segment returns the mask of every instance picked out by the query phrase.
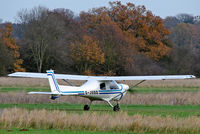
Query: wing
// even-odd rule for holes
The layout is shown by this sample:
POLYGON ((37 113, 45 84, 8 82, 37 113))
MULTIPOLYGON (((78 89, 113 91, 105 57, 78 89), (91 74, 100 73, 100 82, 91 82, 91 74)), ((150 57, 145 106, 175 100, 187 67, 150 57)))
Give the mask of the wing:
POLYGON ((98 76, 94 78, 97 80, 160 80, 175 79, 184 79, 197 78, 193 75, 165 75, 161 76, 109 76, 111 77, 107 76, 109 77, 103 76, 98 76))
MULTIPOLYGON (((159 80, 176 79, 184 79, 197 78, 193 75, 172 75, 150 76, 92 76, 76 75, 59 74, 55 74, 56 79, 61 79, 78 80, 91 80, 89 79, 105 81, 110 80, 159 80)), ((46 73, 37 73, 21 72, 17 72, 15 73, 10 74, 7 76, 22 77, 39 78, 48 78, 46 73)))

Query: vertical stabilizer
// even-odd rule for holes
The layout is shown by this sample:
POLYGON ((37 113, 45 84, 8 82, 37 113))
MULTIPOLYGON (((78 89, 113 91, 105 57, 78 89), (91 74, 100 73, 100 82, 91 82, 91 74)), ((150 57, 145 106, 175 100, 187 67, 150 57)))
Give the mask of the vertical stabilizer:
POLYGON ((47 70, 47 74, 50 86, 51 90, 51 92, 56 93, 60 94, 59 93, 61 92, 59 86, 55 77, 54 72, 53 70, 47 70))

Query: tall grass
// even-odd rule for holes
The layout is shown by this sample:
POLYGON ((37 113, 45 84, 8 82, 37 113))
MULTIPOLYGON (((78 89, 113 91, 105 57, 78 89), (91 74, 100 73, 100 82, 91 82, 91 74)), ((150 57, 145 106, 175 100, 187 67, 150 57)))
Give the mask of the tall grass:
MULTIPOLYGON (((126 94, 122 99, 120 103, 123 104, 130 104, 157 105, 199 105, 200 103, 200 92, 178 92, 174 93, 159 93, 153 94, 155 93, 141 94, 137 93, 133 94, 126 94)), ((76 96, 62 96, 59 98, 55 100, 51 100, 49 95, 28 95, 24 92, 11 92, 7 93, 1 93, 0 96, 0 103, 5 104, 9 104, 13 103, 18 104, 34 104, 38 103, 42 104, 47 103, 61 103, 80 104, 85 104, 89 102, 89 100, 88 99, 76 96)), ((99 103, 105 103, 103 102, 95 102, 92 104, 99 103)))
POLYGON ((178 118, 167 116, 168 117, 154 116, 146 116, 136 115, 130 116, 125 112, 120 112, 112 115, 108 114, 104 114, 90 113, 86 112, 82 114, 72 113, 70 114, 63 111, 59 111, 57 110, 53 111, 41 110, 37 110, 29 111, 25 109, 12 108, 10 109, 4 109, 0 115, 0 123, 1 127, 6 128, 18 127, 19 128, 36 128, 55 129, 53 128, 60 129, 82 130, 99 131, 124 131, 147 132, 153 131, 166 132, 196 132, 200 131, 200 117, 196 117, 178 118))
POLYGON ((27 93, 23 92, 9 92, 7 93, 0 93, 0 103, 3 104, 13 104, 11 103, 18 104, 33 104, 40 103, 38 104, 49 103, 63 103, 80 104, 87 103, 88 101, 87 99, 76 96, 63 96, 55 100, 51 100, 50 97, 50 95, 28 95, 27 93))
POLYGON ((199 105, 200 103, 200 92, 178 92, 172 93, 173 92, 169 93, 158 93, 138 94, 128 94, 125 96, 123 98, 121 102, 123 104, 136 104, 153 105, 187 105, 199 105))

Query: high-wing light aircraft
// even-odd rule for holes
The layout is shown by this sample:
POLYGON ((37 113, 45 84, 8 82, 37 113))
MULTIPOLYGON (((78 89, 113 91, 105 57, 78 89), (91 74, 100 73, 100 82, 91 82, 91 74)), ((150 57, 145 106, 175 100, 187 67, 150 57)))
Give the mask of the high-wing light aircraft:
POLYGON ((178 79, 186 79, 195 78, 195 76, 193 75, 177 75, 155 76, 92 76, 76 75, 56 74, 55 75, 53 70, 47 70, 47 74, 43 73, 39 73, 19 72, 13 73, 8 75, 8 76, 21 77, 42 78, 48 78, 50 86, 51 92, 30 92, 27 94, 38 94, 51 95, 51 99, 55 100, 55 99, 60 97, 61 96, 65 96, 69 95, 74 96, 79 96, 88 98, 90 100, 90 104, 88 105, 84 105, 84 110, 89 110, 91 105, 92 101, 98 100, 107 102, 113 109, 115 111, 119 111, 120 107, 119 106, 119 102, 126 93, 129 88, 129 86, 125 84, 120 84, 115 81, 118 80, 139 80, 141 81, 135 85, 137 85, 147 80, 157 80, 178 79), (60 85, 58 84, 56 79, 62 79, 67 82, 69 82, 66 80, 87 80, 84 84, 79 87, 71 85, 71 86, 60 85), (114 107, 111 103, 111 101, 116 101, 117 103, 114 107))

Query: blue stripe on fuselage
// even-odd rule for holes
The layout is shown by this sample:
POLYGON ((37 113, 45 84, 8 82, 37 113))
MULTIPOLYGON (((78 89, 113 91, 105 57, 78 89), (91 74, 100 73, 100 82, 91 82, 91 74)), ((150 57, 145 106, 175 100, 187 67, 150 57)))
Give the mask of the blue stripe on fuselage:
POLYGON ((80 93, 77 95, 84 95, 84 93, 80 93))
POLYGON ((98 93, 101 94, 118 94, 122 92, 104 92, 102 93, 98 93))
POLYGON ((100 90, 99 92, 101 93, 102 92, 117 92, 122 90, 100 90))
POLYGON ((62 93, 84 93, 84 91, 62 91, 62 93))
POLYGON ((119 100, 121 100, 123 96, 123 93, 121 93, 121 96, 119 100))

